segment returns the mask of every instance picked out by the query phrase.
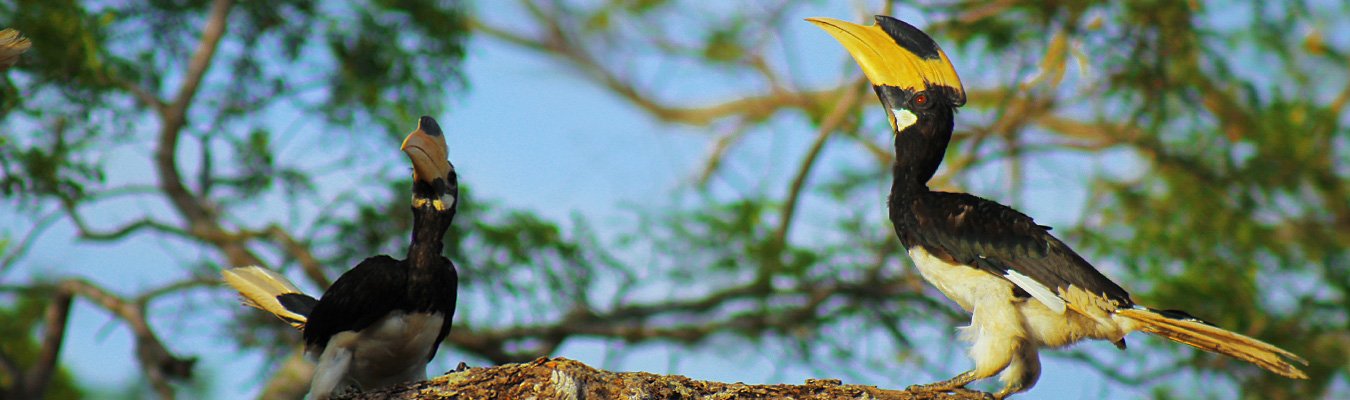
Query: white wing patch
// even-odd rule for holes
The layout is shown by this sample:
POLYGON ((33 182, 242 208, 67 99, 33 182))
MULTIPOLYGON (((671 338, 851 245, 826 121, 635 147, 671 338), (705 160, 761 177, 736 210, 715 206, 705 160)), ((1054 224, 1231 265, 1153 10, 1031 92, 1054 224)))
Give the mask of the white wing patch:
POLYGON ((1066 309, 1066 302, 1058 296, 1046 286, 1014 270, 1008 269, 1005 275, 1007 279, 1026 291, 1033 297, 1042 303, 1048 308, 1058 314, 1063 314, 1066 309))

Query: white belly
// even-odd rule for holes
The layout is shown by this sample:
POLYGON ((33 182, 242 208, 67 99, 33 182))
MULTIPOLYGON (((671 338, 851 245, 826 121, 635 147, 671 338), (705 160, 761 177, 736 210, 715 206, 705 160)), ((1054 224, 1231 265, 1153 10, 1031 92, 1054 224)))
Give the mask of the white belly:
POLYGON ((412 314, 395 313, 359 333, 361 337, 354 351, 353 364, 350 375, 364 388, 382 387, 400 383, 425 379, 425 367, 428 362, 428 355, 442 325, 443 317, 439 314, 416 313, 412 314))
POLYGON ((1039 345, 1051 347, 1061 347, 1086 338, 1118 340, 1126 333, 1110 318, 1095 319, 1076 311, 1054 310, 1046 306, 1044 302, 1034 299, 1019 299, 1012 296, 1014 283, 999 276, 964 265, 948 263, 932 255, 921 247, 917 246, 909 250, 909 254, 923 277, 945 295, 973 314, 976 309, 984 308, 983 317, 995 321, 1001 329, 1014 329, 1018 331, 1015 336, 1025 336, 1039 345), (1010 314, 990 316, 989 312, 1010 314))
POLYGON ((1012 283, 995 275, 964 265, 949 263, 934 256, 920 246, 915 246, 907 252, 925 280, 933 285, 946 296, 957 303, 968 312, 972 312, 975 305, 992 300, 1008 303, 1012 300, 1012 283))
POLYGON ((316 398, 327 398, 323 393, 329 393, 347 385, 353 385, 362 390, 367 390, 426 379, 425 370, 430 352, 444 320, 441 314, 393 312, 369 327, 358 332, 346 331, 331 337, 320 358, 311 387, 312 395, 316 398))

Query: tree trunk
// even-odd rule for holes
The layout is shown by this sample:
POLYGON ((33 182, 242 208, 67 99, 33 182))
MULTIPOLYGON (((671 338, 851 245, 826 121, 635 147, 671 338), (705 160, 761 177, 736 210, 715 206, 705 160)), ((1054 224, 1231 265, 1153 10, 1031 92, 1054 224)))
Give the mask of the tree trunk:
POLYGON ((753 385, 700 381, 677 375, 662 375, 640 372, 611 372, 596 369, 579 362, 563 358, 541 358, 533 362, 484 368, 473 368, 402 386, 355 394, 343 398, 351 400, 398 399, 553 399, 577 400, 592 399, 719 399, 855 399, 900 400, 937 399, 957 400, 990 398, 987 393, 968 390, 949 392, 903 391, 879 389, 873 386, 844 385, 836 379, 810 380, 801 385, 753 385))

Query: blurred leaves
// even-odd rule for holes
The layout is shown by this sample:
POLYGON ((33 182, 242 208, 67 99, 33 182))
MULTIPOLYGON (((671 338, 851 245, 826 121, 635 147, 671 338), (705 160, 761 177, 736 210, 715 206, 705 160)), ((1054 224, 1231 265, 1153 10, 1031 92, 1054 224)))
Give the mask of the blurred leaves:
MULTIPOLYGON (((930 351, 955 339, 937 334, 966 317, 909 269, 882 210, 892 146, 871 100, 845 109, 847 94, 860 89, 856 67, 841 51, 797 47, 811 2, 515 1, 520 10, 503 19, 497 2, 470 13, 458 1, 244 2, 234 3, 225 37, 179 132, 159 132, 162 108, 176 97, 211 4, 210 0, 82 4, 69 1, 0 1, 0 26, 14 26, 34 39, 34 50, 0 80, 0 180, 5 202, 32 209, 61 210, 78 222, 80 210, 110 198, 191 200, 159 215, 127 216, 135 229, 101 235, 79 222, 83 237, 122 240, 185 239, 212 265, 244 260, 302 273, 317 285, 373 253, 401 254, 408 241, 407 180, 394 156, 365 150, 393 144, 417 115, 438 115, 466 84, 459 69, 468 30, 539 55, 659 120, 708 134, 710 152, 695 185, 664 203, 646 203, 610 240, 580 216, 560 222, 478 198, 466 180, 445 251, 461 270, 461 298, 487 308, 462 311, 450 340, 458 349, 496 363, 548 355, 573 337, 590 337, 615 343, 754 344, 756 351, 804 361, 824 374, 893 369, 898 362, 944 372, 965 361, 930 351), (153 164, 162 135, 176 135, 178 162, 126 182, 105 175, 112 155, 134 154, 153 164), (796 179, 761 173, 765 140, 772 139, 775 158, 803 165, 796 179), (186 194, 160 192, 165 168, 195 175, 186 194), (833 87, 808 87, 802 63, 841 73, 833 87), (820 155, 793 140, 817 131, 820 155), (844 110, 831 126, 822 126, 836 107, 844 110)), ((1090 197, 1078 225, 1055 229, 1147 305, 1181 309, 1310 358, 1310 382, 1289 382, 1226 359, 1148 340, 1104 363, 1085 350, 1067 355, 1126 385, 1157 384, 1157 399, 1215 389, 1194 387, 1189 377, 1224 378, 1245 398, 1318 398, 1346 385, 1350 346, 1350 131, 1348 123, 1350 8, 1336 2, 1176 1, 1089 2, 1012 0, 992 2, 930 2, 891 10, 924 15, 923 25, 956 60, 970 96, 935 188, 979 187, 977 194, 1035 212, 1067 205, 1024 194, 1025 180, 1058 187, 1085 185, 1090 197), (1024 172, 1046 164, 1083 171, 1088 182, 1062 182, 1024 172)), ((251 310, 236 310, 240 345, 266 348, 278 359, 294 342, 294 332, 251 310)))
MULTIPOLYGON (((977 193, 1009 203, 1020 202, 1024 163, 1085 153, 1100 161, 1073 167, 1090 169, 1090 199, 1080 226, 1057 229, 1094 256, 1107 270, 1146 303, 1186 309, 1218 323, 1313 357, 1312 381, 1292 383, 1252 373, 1250 368, 1168 344, 1137 357, 1171 354, 1194 372, 1221 374, 1235 381, 1246 398, 1315 398, 1346 378, 1344 340, 1350 296, 1328 271, 1350 249, 1349 135, 1341 112, 1350 95, 1344 44, 1324 39, 1350 33, 1345 6, 1316 0, 1290 3, 1137 1, 1121 3, 1002 1, 998 2, 939 2, 918 6, 927 26, 957 62, 971 94, 938 186, 976 182, 973 171, 1010 175, 1007 192, 977 193), (1066 75, 1071 58, 1081 74, 1066 75), (1334 318, 1308 318, 1310 312, 1334 318)), ((706 170, 700 172, 696 208, 645 221, 628 243, 659 243, 657 251, 701 268, 671 270, 675 282, 755 282, 759 278, 789 286, 812 284, 812 272, 839 266, 848 246, 817 238, 836 234, 859 246, 873 242, 856 238, 891 229, 875 215, 839 214, 831 210, 881 207, 875 196, 885 181, 888 140, 861 133, 842 134, 849 152, 874 155, 879 163, 864 168, 816 169, 804 197, 820 202, 810 210, 828 215, 850 230, 839 234, 813 226, 778 243, 769 233, 779 224, 772 209, 796 204, 761 188, 781 183, 735 183, 740 158, 758 156, 739 145, 794 125, 802 133, 818 127, 827 102, 843 91, 816 98, 793 86, 788 67, 769 61, 786 41, 762 40, 768 32, 784 37, 801 5, 789 2, 755 9, 724 10, 690 2, 664 3, 661 14, 631 12, 618 24, 619 2, 521 2, 541 10, 529 22, 482 20, 480 31, 506 43, 542 53, 581 70, 584 77, 623 96, 659 120, 693 125, 717 133, 706 170), (660 84, 619 65, 591 60, 598 53, 609 59, 650 58, 696 66, 699 74, 737 83, 726 98, 663 97, 660 84), (675 27, 691 21, 700 39, 691 46, 675 27), (800 111, 811 126, 796 123, 800 111), (740 108, 752 99, 757 108, 740 108)), ((1102 373, 1124 382, 1146 382, 1158 375, 1099 367, 1102 373)), ((880 127, 843 125, 864 133, 880 127)), ((893 337, 904 338, 906 330, 890 328, 893 337)), ((922 311, 930 305, 903 303, 922 311)), ((1056 205, 1032 204, 1032 210, 1056 205)))

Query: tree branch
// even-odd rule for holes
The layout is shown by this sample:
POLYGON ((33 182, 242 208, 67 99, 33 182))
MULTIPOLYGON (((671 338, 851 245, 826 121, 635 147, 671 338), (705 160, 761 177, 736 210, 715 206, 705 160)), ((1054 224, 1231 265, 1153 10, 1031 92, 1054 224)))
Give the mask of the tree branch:
POLYGON ((753 385, 696 380, 677 375, 660 375, 642 372, 611 372, 596 369, 576 361, 563 358, 541 358, 531 362, 484 368, 473 368, 406 385, 339 397, 347 400, 454 398, 526 398, 549 399, 680 398, 717 399, 804 399, 837 400, 845 399, 904 400, 936 399, 953 400, 988 399, 990 394, 961 388, 950 392, 904 391, 881 389, 874 386, 845 385, 837 379, 809 380, 800 385, 753 385))
POLYGON ((38 399, 42 398, 55 371, 62 345, 73 297, 73 293, 63 292, 57 292, 49 304, 45 313, 46 325, 40 349, 40 353, 31 369, 25 378, 24 386, 28 392, 19 397, 38 399))
POLYGON ((862 77, 843 87, 843 97, 835 102, 835 106, 825 117, 818 128, 816 137, 809 148, 791 182, 785 199, 778 226, 774 234, 774 238, 780 245, 786 243, 786 237, 791 227, 799 199, 807 178, 814 167, 815 162, 823 150, 825 144, 831 135, 838 130, 851 110, 856 108, 866 89, 870 87, 862 77))
MULTIPOLYGON (((185 72, 184 81, 174 99, 161 115, 161 127, 155 151, 155 164, 162 190, 179 212, 187 221, 189 233, 200 237, 218 236, 221 229, 206 206, 185 187, 176 165, 176 150, 181 131, 186 122, 186 113, 209 66, 225 30, 228 14, 233 3, 231 0, 216 0, 212 4, 202 36, 185 72)), ((236 264, 258 264, 255 257, 237 244, 218 241, 214 243, 236 264)))
POLYGON ((143 229, 151 229, 157 232, 180 237, 192 237, 177 227, 153 220, 148 217, 110 230, 96 230, 90 227, 76 211, 68 210, 67 214, 76 227, 81 239, 100 241, 109 241, 116 240, 143 229))
POLYGON ((168 111, 166 104, 158 97, 154 94, 146 90, 139 85, 128 81, 122 81, 119 79, 117 84, 121 87, 134 95, 140 103, 152 109, 158 115, 163 119, 168 111))
POLYGON ((0 260, 0 276, 2 276, 10 267, 14 265, 27 254, 33 243, 41 234, 55 222, 60 215, 60 212, 53 211, 37 219, 33 225, 29 230, 17 243, 13 243, 8 246, 9 251, 0 260))
POLYGON ((173 100, 161 115, 161 127, 154 154, 154 164, 159 180, 160 189, 186 221, 187 227, 186 232, 194 237, 209 243, 221 251, 230 265, 262 265, 261 260, 221 227, 214 212, 185 186, 176 164, 177 144, 186 121, 186 114, 203 78, 211 65, 218 46, 225 32, 228 15, 233 4, 233 0, 214 0, 212 4, 199 43, 191 58, 182 84, 173 100))
POLYGON ((278 226, 273 225, 266 230, 270 237, 276 241, 283 250, 298 262, 308 278, 318 286, 326 289, 331 283, 321 264, 313 254, 308 245, 298 241, 286 231, 278 226))
POLYGON ((456 326, 447 337, 448 343, 496 363, 520 362, 548 355, 546 343, 559 343, 572 336, 583 336, 618 339, 630 342, 665 340, 692 345, 716 333, 731 333, 756 338, 767 332, 782 332, 801 327, 804 320, 822 324, 833 311, 825 306, 830 298, 845 298, 852 302, 873 301, 899 301, 936 312, 947 313, 945 306, 914 291, 916 275, 899 275, 884 278, 869 276, 851 281, 807 281, 788 289, 776 289, 756 281, 730 287, 693 299, 621 306, 602 313, 577 312, 568 314, 559 319, 536 325, 519 325, 506 328, 473 330, 463 326, 456 326), (707 317, 691 318, 704 323, 665 323, 675 316, 687 317, 691 314, 713 314, 707 317), (739 308, 747 302, 779 305, 772 307, 739 308), (521 347, 517 343, 541 341, 544 345, 521 347), (655 324, 651 320, 664 321, 655 324))
POLYGON ((644 90, 607 67, 607 63, 596 60, 558 23, 559 18, 537 18, 532 21, 543 27, 537 37, 524 36, 508 29, 493 26, 479 19, 470 19, 469 26, 474 30, 485 35, 525 49, 563 60, 590 79, 642 109, 652 116, 664 122, 703 126, 724 118, 739 116, 748 122, 761 121, 786 108, 797 108, 811 113, 813 104, 831 104, 846 87, 836 87, 819 90, 798 92, 779 90, 773 90, 767 94, 749 96, 704 106, 686 106, 672 105, 649 96, 650 91, 644 90))
POLYGON ((67 296, 79 295, 99 306, 126 322, 136 339, 136 352, 143 370, 157 393, 164 399, 174 399, 174 391, 169 382, 172 379, 185 379, 190 377, 195 358, 179 358, 173 355, 155 334, 149 324, 144 312, 144 303, 131 302, 111 293, 92 283, 82 279, 74 278, 62 281, 56 285, 57 293, 63 293, 67 296))

